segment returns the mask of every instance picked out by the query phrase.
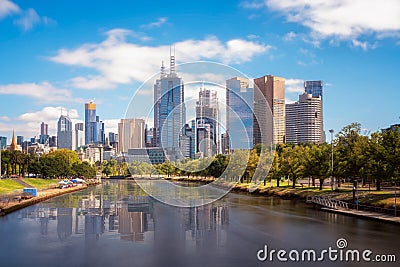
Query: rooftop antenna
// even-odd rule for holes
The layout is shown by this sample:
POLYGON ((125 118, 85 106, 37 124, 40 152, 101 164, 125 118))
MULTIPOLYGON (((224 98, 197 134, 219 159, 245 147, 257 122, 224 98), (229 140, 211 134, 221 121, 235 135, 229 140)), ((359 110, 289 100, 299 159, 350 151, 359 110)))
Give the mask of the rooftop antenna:
POLYGON ((172 51, 172 46, 170 46, 170 74, 176 73, 175 72, 175 46, 174 44, 173 54, 172 51))

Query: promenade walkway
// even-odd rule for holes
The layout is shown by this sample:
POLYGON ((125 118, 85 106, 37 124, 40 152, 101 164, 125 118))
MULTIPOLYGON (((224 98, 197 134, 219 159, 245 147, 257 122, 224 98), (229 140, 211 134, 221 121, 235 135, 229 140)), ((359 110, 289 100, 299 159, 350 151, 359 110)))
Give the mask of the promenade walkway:
POLYGON ((87 188, 86 184, 82 185, 81 185, 69 188, 61 189, 55 188, 57 189, 50 189, 42 191, 39 191, 38 195, 37 197, 33 197, 29 199, 18 201, 14 199, 5 203, 0 203, 0 216, 3 216, 16 210, 21 209, 26 207, 57 196, 73 192, 87 188))
POLYGON ((335 209, 324 207, 322 207, 321 210, 339 214, 353 216, 366 219, 369 219, 381 221, 392 223, 400 224, 400 217, 396 217, 385 214, 374 212, 364 211, 352 209, 335 209))

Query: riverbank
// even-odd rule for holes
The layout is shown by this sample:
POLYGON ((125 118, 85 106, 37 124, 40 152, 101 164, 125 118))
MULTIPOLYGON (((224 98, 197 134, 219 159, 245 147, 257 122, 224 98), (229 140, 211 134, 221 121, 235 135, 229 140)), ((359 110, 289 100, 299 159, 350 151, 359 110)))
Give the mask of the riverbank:
MULTIPOLYGON (((279 187, 273 187, 270 183, 262 184, 251 192, 248 189, 255 184, 247 183, 230 183, 222 182, 217 185, 219 186, 229 188, 234 192, 246 193, 251 195, 276 196, 285 199, 294 199, 306 202, 307 198, 314 196, 319 197, 342 201, 348 203, 353 203, 353 190, 349 189, 331 190, 331 187, 325 187, 321 190, 317 187, 305 187, 299 184, 294 188, 290 185, 282 185, 279 187)), ((372 191, 365 188, 359 188, 356 192, 356 197, 360 209, 363 208, 368 210, 346 209, 334 209, 323 207, 322 210, 345 215, 353 216, 366 219, 370 219, 399 224, 400 222, 400 217, 396 217, 383 213, 383 211, 390 212, 394 211, 393 206, 395 199, 394 192, 388 191, 372 191)), ((191 178, 185 177, 167 177, 165 179, 175 182, 192 182, 206 184, 216 180, 212 178, 201 178, 195 177, 191 178)))
MULTIPOLYGON (((327 197, 347 202, 352 202, 353 198, 353 191, 349 188, 343 188, 339 190, 331 190, 331 187, 324 186, 322 190, 319 190, 318 186, 312 187, 307 187, 298 183, 294 189, 291 184, 282 183, 278 188, 274 182, 272 185, 268 182, 264 185, 262 182, 257 188, 253 188, 250 193, 249 188, 254 186, 254 184, 250 183, 218 182, 217 184, 222 187, 231 188, 232 191, 269 196, 277 196, 283 198, 305 200, 310 196, 314 196, 327 197)), ((393 207, 394 201, 394 193, 390 191, 375 191, 360 187, 358 188, 356 196, 359 200, 359 204, 368 205, 384 208, 388 208, 393 207)), ((210 183, 215 181, 215 179, 209 177, 205 178, 195 177, 181 177, 163 177, 164 179, 176 182, 192 182, 205 184, 210 183)))
POLYGON ((0 208, 0 216, 6 215, 12 212, 38 203, 49 199, 55 197, 74 192, 85 189, 89 186, 98 184, 94 183, 92 184, 80 184, 73 187, 60 189, 60 188, 49 189, 38 192, 38 196, 30 198, 31 199, 26 199, 19 201, 15 199, 2 204, 0 208))

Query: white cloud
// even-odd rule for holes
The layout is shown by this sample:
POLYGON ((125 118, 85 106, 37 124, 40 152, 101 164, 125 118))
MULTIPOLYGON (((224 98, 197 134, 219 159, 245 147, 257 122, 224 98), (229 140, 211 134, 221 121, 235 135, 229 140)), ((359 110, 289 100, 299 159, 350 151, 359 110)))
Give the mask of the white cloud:
POLYGON ((0 0, 0 19, 5 18, 5 17, 14 13, 18 13, 20 12, 20 8, 16 4, 11 1, 7 0, 0 0))
POLYGON ((242 2, 241 2, 239 6, 240 6, 247 9, 259 9, 263 7, 264 6, 265 6, 264 2, 260 1, 244 1, 242 2))
POLYGON ((80 76, 72 78, 69 82, 73 87, 78 88, 90 90, 108 89, 112 89, 115 88, 115 84, 111 82, 104 77, 102 76, 98 76, 90 75, 87 77, 82 77, 80 76))
POLYGON ((352 39, 352 44, 354 47, 358 47, 365 51, 369 50, 370 49, 374 49, 378 46, 377 45, 376 43, 372 45, 365 41, 364 42, 354 39, 353 41, 352 39))
POLYGON ((250 34, 246 36, 248 37, 247 38, 251 40, 254 39, 258 39, 261 37, 258 35, 254 34, 250 34))
POLYGON ((298 35, 299 34, 297 34, 292 31, 290 32, 289 32, 286 34, 285 35, 283 38, 284 41, 291 41, 295 39, 298 35))
MULTIPOLYGON (((170 46, 145 46, 125 41, 127 36, 133 32, 123 29, 114 29, 106 33, 107 37, 103 42, 95 44, 84 44, 76 49, 61 49, 55 56, 50 58, 51 61, 71 66, 85 67, 97 71, 98 74, 83 77, 79 76, 72 79, 70 81, 74 87, 85 89, 105 89, 112 88, 118 84, 128 84, 134 81, 143 82, 154 74, 159 70, 162 58, 166 62, 170 52, 170 46)), ((188 62, 208 59, 220 61, 227 64, 237 64, 249 61, 255 56, 266 52, 272 47, 270 46, 250 41, 239 39, 230 40, 224 43, 212 35, 202 40, 196 40, 190 39, 175 43, 176 59, 181 62, 188 62)))
POLYGON ((7 0, 0 0, 0 20, 8 16, 13 14, 17 14, 18 18, 14 20, 14 24, 20 27, 23 31, 27 31, 31 30, 35 26, 40 24, 47 25, 55 25, 56 21, 46 16, 40 17, 36 11, 32 8, 22 9, 17 5, 11 1, 7 0))
POLYGON ((285 104, 292 104, 296 102, 298 100, 293 100, 289 98, 285 98, 285 104))
POLYGON ((285 79, 285 91, 289 93, 303 93, 304 91, 304 80, 298 79, 285 79))
POLYGON ((33 28, 33 27, 41 22, 41 19, 34 9, 31 8, 26 11, 23 11, 23 15, 18 19, 14 21, 14 24, 19 26, 20 27, 25 31, 27 31, 33 28))
POLYGON ((47 81, 43 81, 42 83, 30 83, 14 84, 0 85, 0 95, 13 95, 26 96, 39 100, 37 101, 43 103, 66 102, 83 102, 83 100, 72 97, 72 93, 68 90, 64 89, 60 89, 55 87, 47 81))
POLYGON ((64 115, 68 114, 73 122, 79 120, 79 115, 77 109, 68 109, 64 107, 59 106, 55 107, 47 106, 38 111, 34 111, 25 113, 20 115, 15 119, 11 119, 6 122, 0 122, 0 133, 6 135, 10 135, 10 134, 14 128, 17 135, 21 135, 27 138, 39 136, 40 132, 40 125, 42 121, 49 125, 49 135, 56 135, 57 129, 57 122, 61 114, 61 109, 64 115))
POLYGON ((59 107, 54 107, 48 106, 39 111, 26 113, 23 114, 18 117, 17 120, 26 122, 30 122, 39 123, 43 121, 58 120, 61 115, 61 114, 66 115, 68 115, 71 119, 75 119, 80 118, 76 109, 68 109, 64 107, 58 106, 59 107))
POLYGON ((10 121, 11 119, 9 117, 5 116, 0 116, 0 121, 10 121))
POLYGON ((299 23, 311 29, 314 38, 338 37, 342 39, 352 39, 364 34, 377 33, 375 34, 383 33, 394 34, 400 32, 400 2, 397 0, 387 0, 383 1, 377 0, 312 0, 266 0, 265 3, 269 9, 283 13, 288 21, 299 23))
POLYGON ((160 27, 168 21, 169 20, 165 17, 161 17, 157 19, 157 21, 149 23, 150 24, 145 24, 140 26, 141 28, 146 29, 156 28, 160 27))
POLYGON ((103 120, 105 129, 106 134, 107 133, 111 132, 115 133, 118 133, 118 124, 120 121, 120 119, 106 119, 108 120, 103 120))

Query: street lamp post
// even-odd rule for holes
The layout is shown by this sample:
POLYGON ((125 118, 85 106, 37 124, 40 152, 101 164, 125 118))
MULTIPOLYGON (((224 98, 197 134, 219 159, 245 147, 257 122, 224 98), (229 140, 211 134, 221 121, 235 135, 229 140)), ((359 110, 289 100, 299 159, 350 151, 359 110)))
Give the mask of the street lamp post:
POLYGON ((331 190, 333 190, 334 179, 333 176, 333 163, 334 165, 333 158, 333 135, 334 131, 335 130, 331 129, 329 131, 331 134, 331 190))

